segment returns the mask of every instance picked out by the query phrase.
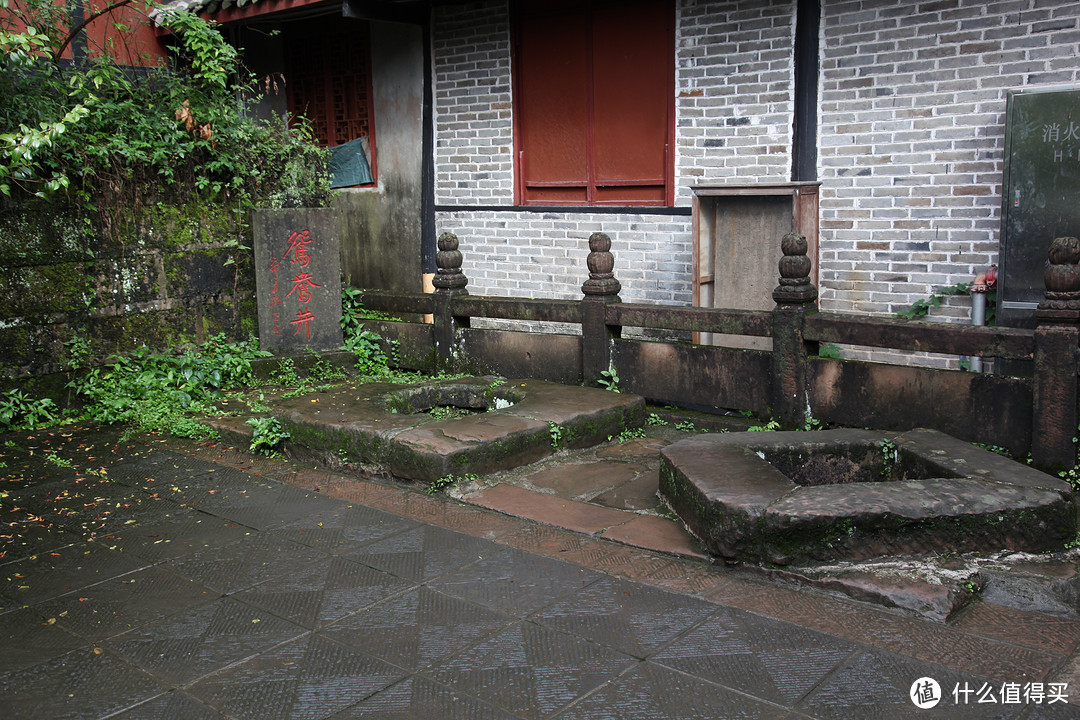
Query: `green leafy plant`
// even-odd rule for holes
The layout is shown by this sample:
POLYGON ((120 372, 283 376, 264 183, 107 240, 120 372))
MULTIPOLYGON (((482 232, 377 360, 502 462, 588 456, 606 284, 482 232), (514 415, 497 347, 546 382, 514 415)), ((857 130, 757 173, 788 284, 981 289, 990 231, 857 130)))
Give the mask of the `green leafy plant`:
POLYGON ((617 435, 615 436, 608 436, 608 441, 615 441, 621 443, 631 439, 642 438, 647 437, 643 428, 626 428, 617 435))
POLYGON ((615 367, 613 365, 607 370, 600 372, 601 377, 598 381, 601 386, 606 390, 613 392, 621 392, 619 385, 619 378, 615 367))
POLYGON ((249 446, 250 451, 272 456, 277 454, 285 440, 291 437, 290 433, 286 431, 277 417, 271 416, 249 418, 246 422, 253 430, 252 440, 249 446))
POLYGON ((214 404, 224 399, 226 390, 242 387, 252 382, 251 360, 269 354, 258 350, 256 340, 228 343, 216 336, 202 345, 182 348, 173 353, 152 353, 142 350, 126 356, 115 356, 105 365, 93 368, 68 383, 85 402, 85 414, 92 419, 107 423, 129 423, 135 428, 149 431, 164 430, 183 437, 209 437, 214 433, 197 420, 199 416, 214 409, 214 404))
POLYGON ((42 425, 53 424, 59 419, 59 411, 55 402, 49 398, 33 398, 18 389, 12 389, 0 396, 0 431, 5 430, 32 429, 42 425))
POLYGON ((368 309, 363 306, 362 300, 365 290, 350 286, 346 283, 342 291, 342 311, 341 324, 344 336, 347 338, 362 331, 364 320, 375 320, 400 321, 399 317, 382 312, 368 309))
POLYGON ((549 433, 551 447, 555 450, 559 448, 563 441, 564 437, 564 432, 562 427, 553 421, 548 421, 549 433))
POLYGON ((883 463, 881 474, 882 479, 887 481, 892 479, 898 467, 900 459, 899 450, 897 446, 890 440, 886 439, 879 442, 879 449, 882 455, 883 463))
MULTIPOLYGON (((970 294, 972 283, 966 282, 942 287, 932 292, 925 298, 920 299, 911 304, 908 308, 896 312, 894 316, 907 319, 915 319, 929 315, 932 309, 939 307, 947 296, 965 296, 970 294)), ((986 308, 985 325, 992 325, 996 324, 996 313, 997 295, 996 290, 990 290, 986 295, 986 308)))
POLYGON ((265 120, 245 109, 257 93, 258 81, 241 66, 238 54, 214 24, 191 13, 146 2, 145 13, 154 13, 175 39, 170 60, 142 54, 135 29, 107 19, 108 10, 135 5, 128 0, 116 0, 85 19, 111 25, 105 33, 85 33, 80 19, 63 4, 47 0, 0 0, 0 191, 16 200, 65 192, 66 198, 98 218, 104 232, 120 234, 124 217, 164 196, 182 202, 193 198, 234 203, 241 224, 252 206, 324 205, 329 198, 328 151, 318 147, 305 123, 275 117, 265 120), (76 36, 89 47, 75 63, 61 59, 76 36), (135 57, 142 66, 137 72, 112 61, 112 57, 135 57))
POLYGON ((747 431, 754 432, 770 432, 779 431, 781 428, 780 423, 776 420, 771 420, 763 425, 756 425, 747 428, 747 431))
POLYGON ((270 373, 270 380, 276 384, 294 388, 304 384, 297 371, 294 359, 290 357, 286 357, 279 360, 277 368, 270 373))
POLYGON ((309 375, 313 381, 324 383, 340 381, 347 379, 348 375, 344 369, 337 366, 325 358, 319 356, 317 352, 311 351, 314 361, 309 371, 309 375))
POLYGON ((472 473, 468 473, 462 476, 447 475, 430 482, 426 490, 427 494, 432 495, 462 482, 466 482, 479 480, 479 476, 472 473))
POLYGON ((385 377, 389 371, 389 358, 383 348, 384 339, 378 334, 372 331, 362 330, 351 335, 345 339, 344 349, 355 354, 355 366, 361 375, 376 377, 385 377))

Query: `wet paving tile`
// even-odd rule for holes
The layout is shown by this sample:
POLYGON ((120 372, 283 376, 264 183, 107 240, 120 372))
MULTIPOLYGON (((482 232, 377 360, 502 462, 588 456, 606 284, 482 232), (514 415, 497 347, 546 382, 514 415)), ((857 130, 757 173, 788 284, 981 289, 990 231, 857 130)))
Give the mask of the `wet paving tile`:
POLYGON ((207 489, 197 488, 192 493, 182 496, 184 505, 261 530, 276 528, 316 513, 331 511, 339 506, 339 501, 311 491, 277 482, 265 483, 244 474, 226 469, 213 478, 220 478, 227 473, 234 473, 240 478, 233 478, 216 488, 207 489))
POLYGON ((959 629, 1039 650, 1070 656, 1080 642, 1080 619, 1068 616, 1055 616, 1024 611, 988 602, 980 602, 969 609, 954 626, 959 629))
POLYGON ((401 593, 413 586, 411 582, 386 572, 340 557, 331 557, 258 585, 236 594, 238 598, 308 628, 320 627, 362 610, 390 596, 401 593))
POLYGON ((0 690, 5 720, 80 720, 103 717, 140 703, 164 692, 166 688, 148 674, 105 652, 88 647, 0 678, 0 690))
POLYGON ((837 598, 803 592, 773 584, 756 582, 740 578, 733 578, 708 597, 724 604, 749 610, 757 614, 784 620, 815 630, 961 671, 994 677, 1000 680, 1025 682, 1043 680, 1060 661, 1060 656, 975 635, 953 627, 904 616, 837 598))
POLYGON ((39 612, 37 608, 22 608, 0 614, 0 647, 4 648, 0 655, 0 675, 30 667, 63 655, 87 644, 86 640, 60 627, 39 612))
POLYGON ((36 516, 23 511, 8 514, 0 523, 0 564, 5 564, 68 546, 81 540, 78 535, 36 516))
POLYGON ((853 643, 787 623, 763 619, 739 610, 724 610, 651 657, 653 662, 790 708, 854 652, 858 646, 853 643))
POLYGON ((186 689, 191 694, 230 717, 240 720, 316 720, 328 717, 356 704, 405 677, 405 671, 315 633, 286 644, 200 681, 186 689))
POLYGON ((329 720, 424 720, 428 719, 465 720, 517 720, 520 716, 513 715, 473 698, 460 694, 420 676, 412 676, 381 691, 364 701, 334 716, 329 720))
POLYGON ((110 720, 225 720, 225 716, 179 690, 173 690, 134 707, 110 718, 110 720))
POLYGON ((64 596, 34 606, 39 613, 66 629, 97 642, 218 598, 220 593, 181 577, 159 565, 138 571, 78 590, 78 597, 64 596))
POLYGON ((577 592, 602 578, 602 574, 566 563, 513 549, 496 547, 470 565, 428 583, 435 589, 520 617, 533 613, 554 601, 577 592))
POLYGON ((336 640, 348 644, 401 667, 412 670, 423 668, 504 627, 513 621, 512 617, 424 587, 419 587, 325 628, 325 632, 336 640))
POLYGON ((309 514, 275 529, 274 534, 329 553, 342 554, 355 553, 360 545, 404 531, 420 527, 419 523, 390 513, 358 505, 349 505, 339 501, 334 501, 329 507, 319 512, 309 514))
POLYGON ((166 480, 173 485, 178 485, 219 470, 220 466, 208 461, 183 454, 160 450, 152 450, 134 459, 122 461, 109 467, 107 473, 110 478, 119 483, 135 487, 159 484, 166 480))
POLYGON ((253 530, 249 527, 198 511, 189 511, 182 514, 153 522, 143 523, 99 538, 100 542, 125 553, 149 562, 156 562, 180 557, 230 543, 252 534, 253 530))
POLYGON ((1002 683, 955 672, 942 667, 935 667, 886 652, 870 650, 855 655, 817 687, 797 706, 798 710, 821 720, 864 718, 868 720, 900 720, 933 717, 960 718, 1015 718, 1023 711, 1023 705, 978 704, 973 694, 969 704, 957 703, 952 694, 958 683, 967 683, 970 688, 977 690, 985 685, 998 689, 1002 683), (911 701, 910 694, 912 685, 922 677, 931 677, 939 684, 942 696, 936 707, 922 710, 911 701))
POLYGON ((468 534, 491 539, 522 525, 521 520, 448 501, 441 497, 432 497, 416 492, 400 492, 371 502, 370 506, 422 522, 453 530, 459 530, 468 534))
POLYGON ((528 622, 519 622, 489 639, 439 663, 428 672, 432 678, 455 689, 478 697, 522 717, 539 718, 548 716, 614 678, 638 661, 634 658, 569 635, 528 622))
POLYGON ((30 605, 73 592, 146 567, 146 562, 95 543, 80 543, 48 551, 19 561, 0 566, 0 595, 21 605, 30 605))
POLYGON ((272 579, 296 572, 327 557, 326 553, 280 538, 263 533, 254 534, 224 545, 208 549, 168 561, 167 566, 180 575, 225 593, 232 593, 272 579))
POLYGON ((231 598, 221 598, 216 601, 112 638, 104 647, 172 685, 184 685, 227 666, 242 661, 283 642, 297 638, 307 632, 304 628, 231 598))
POLYGON ((336 479, 331 478, 324 482, 316 482, 310 486, 312 490, 318 491, 328 496, 354 503, 366 504, 401 493, 400 489, 387 485, 358 479, 343 477, 336 479))
POLYGON ((462 533, 431 526, 418 526, 376 542, 369 543, 343 553, 347 557, 363 564, 389 572, 408 580, 420 582, 430 580, 446 574, 496 552, 499 548, 491 542, 462 533))
POLYGON ((714 604, 615 578, 604 577, 536 613, 533 619, 537 622, 573 635, 577 635, 628 654, 643 658, 703 621, 718 609, 714 604))
POLYGON ((594 720, 598 718, 613 718, 639 720, 668 720, 672 718, 683 720, 713 720, 720 718, 735 720, 750 718, 765 720, 780 720, 788 715, 787 710, 661 666, 646 662, 607 684, 555 717, 559 720, 594 720))

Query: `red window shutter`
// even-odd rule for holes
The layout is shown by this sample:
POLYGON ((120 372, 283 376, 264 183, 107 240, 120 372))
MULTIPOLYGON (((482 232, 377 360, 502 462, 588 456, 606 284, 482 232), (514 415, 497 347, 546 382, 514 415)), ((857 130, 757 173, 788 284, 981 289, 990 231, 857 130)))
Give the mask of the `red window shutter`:
POLYGON ((624 196, 638 200, 653 199, 663 202, 667 160, 667 144, 671 65, 669 18, 666 3, 638 2, 598 8, 594 11, 593 36, 593 153, 595 160, 595 181, 599 200, 614 187, 629 187, 624 196))
POLYGON ((519 198, 522 203, 552 203, 663 204, 670 201, 672 176, 669 147, 674 105, 673 9, 669 0, 638 0, 617 3, 523 2, 519 7, 516 53, 515 119, 517 130, 519 198))
POLYGON ((582 13, 560 12, 530 17, 528 27, 521 33, 518 57, 521 67, 518 102, 522 174, 526 200, 565 201, 585 201, 588 176, 587 130, 588 116, 587 28, 582 13))

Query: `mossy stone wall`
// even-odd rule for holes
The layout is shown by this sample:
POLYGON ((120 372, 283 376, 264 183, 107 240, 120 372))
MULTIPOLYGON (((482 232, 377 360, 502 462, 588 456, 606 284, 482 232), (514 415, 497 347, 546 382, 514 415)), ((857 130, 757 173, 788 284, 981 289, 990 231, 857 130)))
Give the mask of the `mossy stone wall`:
POLYGON ((156 204, 106 216, 56 201, 36 201, 0 210, 0 348, 0 380, 11 381, 67 369, 69 354, 65 344, 76 337, 88 340, 93 362, 143 347, 159 351, 224 333, 230 339, 242 339, 256 332, 254 274, 250 250, 239 250, 236 244, 251 247, 250 229, 246 215, 238 220, 236 209, 195 203, 183 205, 156 204))

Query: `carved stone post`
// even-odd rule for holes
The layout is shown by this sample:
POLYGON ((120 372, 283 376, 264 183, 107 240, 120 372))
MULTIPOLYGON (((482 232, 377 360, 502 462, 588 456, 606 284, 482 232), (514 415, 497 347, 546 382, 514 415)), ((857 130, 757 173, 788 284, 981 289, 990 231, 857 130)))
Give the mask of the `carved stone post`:
POLYGON ((437 272, 432 281, 434 288, 434 310, 433 314, 435 354, 436 360, 442 368, 450 368, 453 360, 453 350, 457 329, 461 327, 468 327, 469 321, 465 318, 455 321, 451 307, 453 297, 467 294, 466 286, 468 282, 467 278, 461 270, 462 255, 458 248, 459 244, 458 237, 453 233, 445 232, 437 240, 438 250, 436 257, 437 272))
POLYGON ((620 329, 609 327, 605 320, 605 309, 608 304, 622 302, 618 294, 622 286, 613 274, 614 256, 610 251, 611 241, 607 233, 595 232, 589 238, 590 252, 587 259, 587 265, 590 272, 589 278, 583 283, 582 290, 585 296, 582 302, 582 357, 583 379, 586 384, 597 385, 602 373, 610 368, 612 341, 618 337, 620 329))
POLYGON ((806 420, 809 380, 809 356, 814 350, 804 339, 804 325, 807 314, 816 311, 817 288, 810 282, 811 261, 807 254, 808 244, 805 236, 793 232, 785 235, 780 242, 783 256, 779 262, 779 285, 773 290, 773 298, 777 304, 773 314, 772 388, 771 386, 772 416, 787 428, 802 427, 806 420))
POLYGON ((1077 371, 1080 358, 1080 260, 1080 241, 1073 236, 1053 239, 1048 252, 1049 262, 1044 275, 1045 297, 1036 310, 1037 327, 1035 333, 1032 441, 1032 460, 1037 467, 1050 471, 1069 469, 1076 463, 1076 450, 1073 439, 1078 433, 1078 396, 1077 371))

